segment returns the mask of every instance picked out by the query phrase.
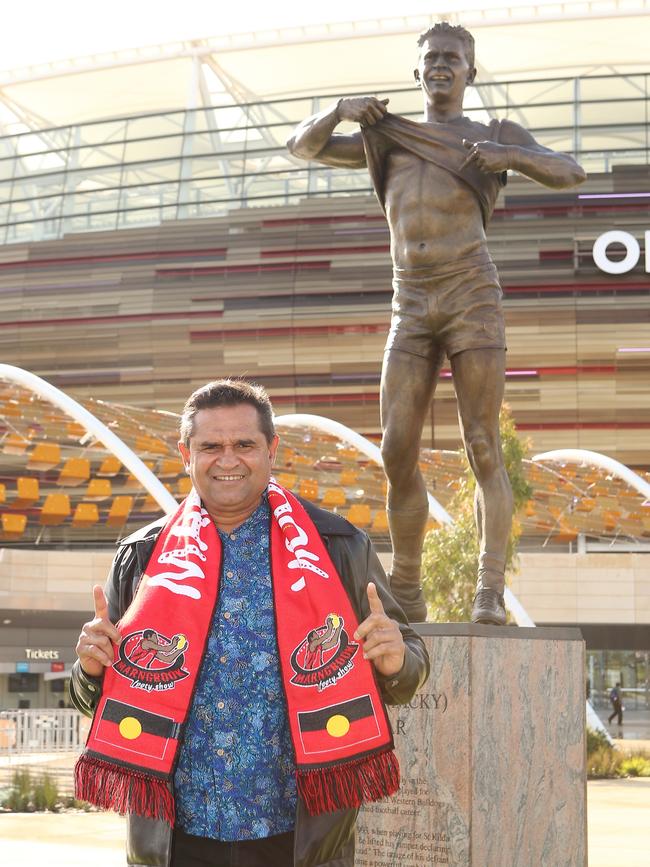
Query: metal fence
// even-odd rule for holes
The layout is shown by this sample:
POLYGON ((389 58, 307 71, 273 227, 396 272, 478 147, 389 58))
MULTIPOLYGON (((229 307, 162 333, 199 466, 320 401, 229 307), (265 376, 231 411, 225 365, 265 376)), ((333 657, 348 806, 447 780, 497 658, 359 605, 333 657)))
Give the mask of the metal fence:
POLYGON ((59 753, 80 751, 85 742, 90 721, 76 710, 72 709, 34 709, 0 711, 0 756, 17 756, 38 753, 59 753))

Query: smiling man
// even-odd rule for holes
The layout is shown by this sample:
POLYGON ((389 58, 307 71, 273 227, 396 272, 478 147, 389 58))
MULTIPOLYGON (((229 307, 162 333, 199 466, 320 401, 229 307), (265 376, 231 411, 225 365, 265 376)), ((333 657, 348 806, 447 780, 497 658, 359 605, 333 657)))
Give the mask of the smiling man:
POLYGON ((270 477, 278 446, 270 401, 263 389, 241 381, 222 380, 205 385, 189 398, 181 419, 179 449, 194 489, 177 511, 121 541, 105 589, 94 588, 95 616, 81 630, 71 684, 72 701, 94 720, 87 744, 76 770, 78 797, 128 815, 127 863, 134 865, 189 867, 239 864, 243 867, 353 867, 355 819, 360 804, 392 794, 400 781, 385 704, 408 702, 428 675, 428 657, 421 641, 390 594, 384 573, 366 535, 344 520, 292 495, 270 477), (141 658, 152 637, 181 654, 141 658), (307 658, 314 635, 325 632, 320 654, 307 658))
POLYGON ((301 123, 287 144, 292 154, 336 167, 367 168, 389 225, 394 269, 392 319, 383 362, 381 391, 382 453, 388 481, 387 507, 393 554, 390 581, 394 594, 411 620, 425 620, 427 608, 420 591, 421 550, 428 513, 426 490, 418 464, 422 431, 445 356, 449 359, 457 397, 461 435, 477 482, 475 511, 480 544, 477 585, 472 620, 500 625, 506 621, 503 597, 505 557, 512 516, 512 495, 501 452, 498 423, 505 379, 505 333, 498 276, 487 249, 485 230, 508 170, 514 170, 543 185, 562 189, 582 182, 586 175, 572 158, 539 145, 530 133, 512 121, 475 122, 463 114, 464 91, 475 79, 473 36, 462 27, 440 22, 419 37, 419 63, 413 74, 422 91, 425 115, 418 123, 387 113, 388 98, 345 98, 301 123), (333 134, 341 120, 359 123, 361 130, 351 135, 333 134))

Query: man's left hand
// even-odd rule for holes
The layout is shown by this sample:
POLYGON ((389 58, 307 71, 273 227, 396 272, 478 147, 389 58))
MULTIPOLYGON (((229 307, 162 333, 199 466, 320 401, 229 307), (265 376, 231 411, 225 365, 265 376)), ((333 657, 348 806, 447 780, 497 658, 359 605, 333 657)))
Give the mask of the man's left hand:
POLYGON ((495 142, 487 141, 473 142, 463 138, 463 145, 469 152, 467 157, 462 164, 460 168, 461 170, 468 165, 473 164, 481 170, 485 172, 501 172, 510 168, 509 161, 509 150, 508 146, 495 142))
POLYGON ((374 583, 370 582, 367 587, 367 592, 370 610, 370 614, 359 626, 353 636, 356 641, 362 642, 364 658, 371 661, 379 673, 385 676, 390 676, 396 674, 402 669, 405 655, 405 646, 398 623, 387 616, 374 583))

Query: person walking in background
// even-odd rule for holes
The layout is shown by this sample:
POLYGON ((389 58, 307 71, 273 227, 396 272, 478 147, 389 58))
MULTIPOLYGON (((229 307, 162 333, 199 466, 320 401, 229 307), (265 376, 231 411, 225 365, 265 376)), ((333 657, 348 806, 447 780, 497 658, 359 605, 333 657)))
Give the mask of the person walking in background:
POLYGON ((623 711, 624 709, 622 704, 620 688, 618 681, 613 689, 610 692, 609 698, 613 708, 612 714, 608 718, 608 723, 610 724, 615 716, 618 717, 617 722, 618 726, 622 726, 623 722, 623 711))

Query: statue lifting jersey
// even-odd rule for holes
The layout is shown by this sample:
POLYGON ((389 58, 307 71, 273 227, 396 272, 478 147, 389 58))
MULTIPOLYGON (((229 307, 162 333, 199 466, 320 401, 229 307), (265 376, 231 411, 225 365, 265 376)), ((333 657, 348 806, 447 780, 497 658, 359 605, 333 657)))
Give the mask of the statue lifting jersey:
POLYGON ((510 169, 546 186, 562 190, 582 182, 586 175, 573 158, 539 145, 529 132, 510 120, 492 120, 488 125, 468 119, 462 111, 465 88, 475 80, 473 36, 464 28, 443 22, 419 36, 420 58, 414 73, 424 98, 424 119, 418 123, 388 113, 388 98, 345 98, 299 125, 287 145, 293 155, 336 167, 367 168, 390 228, 393 283, 392 319, 384 357, 381 385, 382 454, 388 482, 387 511, 394 554, 390 575, 393 592, 411 621, 426 620, 426 606, 420 587, 421 552, 428 512, 425 484, 418 466, 422 430, 445 355, 449 358, 457 399, 461 434, 476 481, 475 515, 480 544, 477 587, 472 614, 473 622, 505 624, 506 616, 503 598, 505 557, 512 516, 512 494, 501 451, 498 422, 505 380, 505 337, 499 278, 487 247, 485 229, 510 169), (351 136, 333 133, 340 121, 358 122, 361 130, 351 136))

